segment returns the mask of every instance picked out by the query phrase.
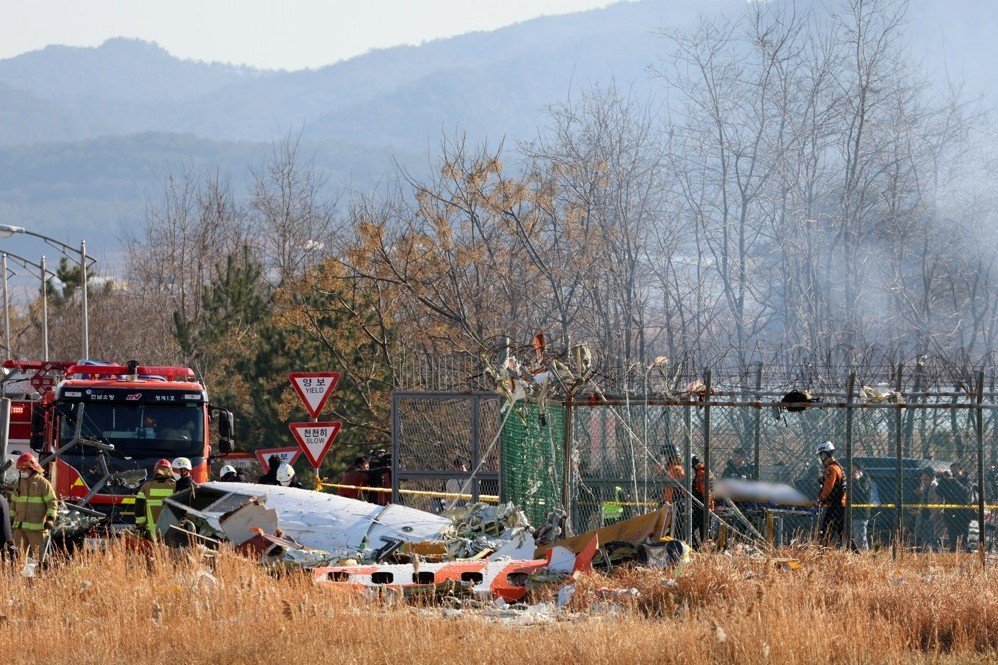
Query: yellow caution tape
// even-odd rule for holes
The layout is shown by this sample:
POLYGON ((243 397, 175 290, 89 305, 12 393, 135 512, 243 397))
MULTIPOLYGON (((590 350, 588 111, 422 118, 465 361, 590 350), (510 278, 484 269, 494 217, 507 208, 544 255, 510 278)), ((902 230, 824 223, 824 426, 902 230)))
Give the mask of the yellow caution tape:
MULTIPOLYGON (((954 509, 979 510, 978 504, 922 504, 921 503, 903 503, 901 507, 907 509, 920 509, 924 508, 931 509, 954 509)), ((879 507, 884 508, 892 508, 896 505, 892 503, 882 503, 880 504, 853 504, 852 508, 875 508, 879 507)), ((998 505, 985 505, 985 509, 992 510, 998 509, 998 505)))
MULTIPOLYGON (((426 496, 440 498, 472 499, 472 495, 468 494, 424 491, 405 489, 401 488, 397 491, 401 494, 417 496, 426 496)), ((390 493, 393 491, 389 488, 382 488, 363 486, 357 486, 332 483, 321 483, 321 487, 325 488, 344 489, 352 489, 366 492, 383 493, 390 493)), ((491 502, 498 503, 499 497, 495 495, 486 495, 480 494, 478 500, 484 502, 491 502)))

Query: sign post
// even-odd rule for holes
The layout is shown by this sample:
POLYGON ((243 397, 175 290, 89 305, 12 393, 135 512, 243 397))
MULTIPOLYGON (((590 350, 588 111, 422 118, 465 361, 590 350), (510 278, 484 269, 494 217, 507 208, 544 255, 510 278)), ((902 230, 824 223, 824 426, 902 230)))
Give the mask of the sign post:
POLYGON ((340 429, 341 422, 318 422, 318 417, 339 381, 340 376, 339 372, 295 372, 288 375, 291 383, 312 419, 312 423, 291 423, 289 426, 301 449, 306 455, 313 467, 315 475, 316 490, 320 492, 322 484, 319 471, 322 460, 328 452, 340 429))

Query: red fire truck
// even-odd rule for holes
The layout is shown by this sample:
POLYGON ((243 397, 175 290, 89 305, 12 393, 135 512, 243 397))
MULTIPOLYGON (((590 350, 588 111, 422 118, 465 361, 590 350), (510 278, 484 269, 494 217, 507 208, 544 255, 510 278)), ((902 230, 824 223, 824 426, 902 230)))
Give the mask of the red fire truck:
POLYGON ((114 364, 17 361, 4 361, 3 394, 12 399, 8 452, 11 458, 31 448, 45 465, 60 498, 86 504, 110 515, 114 523, 128 522, 130 510, 121 508, 134 502, 134 494, 160 458, 190 457, 196 482, 208 481, 210 449, 209 423, 216 422, 219 436, 218 452, 225 454, 233 450, 232 413, 210 405, 206 391, 189 367, 141 366, 133 360, 125 365, 114 364))

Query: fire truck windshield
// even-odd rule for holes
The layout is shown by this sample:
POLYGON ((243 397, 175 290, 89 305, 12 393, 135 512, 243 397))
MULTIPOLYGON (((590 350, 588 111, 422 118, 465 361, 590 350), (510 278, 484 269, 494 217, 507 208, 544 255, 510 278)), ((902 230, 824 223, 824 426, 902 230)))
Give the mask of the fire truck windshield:
MULTIPOLYGON (((143 404, 116 405, 107 404, 85 404, 81 437, 113 444, 115 448, 114 455, 124 457, 199 457, 204 455, 203 407, 198 404, 149 405, 143 404)), ((76 426, 76 416, 75 405, 66 405, 61 411, 60 445, 65 445, 73 438, 76 426)), ((86 455, 93 454, 93 447, 79 446, 71 452, 86 455)))

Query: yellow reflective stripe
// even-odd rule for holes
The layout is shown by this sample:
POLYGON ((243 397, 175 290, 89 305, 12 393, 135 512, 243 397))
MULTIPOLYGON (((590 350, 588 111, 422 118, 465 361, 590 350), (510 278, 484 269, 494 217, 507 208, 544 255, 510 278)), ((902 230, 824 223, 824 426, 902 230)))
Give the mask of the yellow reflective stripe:
POLYGON ((134 504, 136 500, 134 496, 130 497, 127 497, 123 499, 121 503, 124 504, 134 504))
POLYGON ((14 495, 11 500, 15 503, 41 504, 47 501, 54 501, 55 497, 53 494, 51 498, 47 497, 33 496, 22 496, 14 495))
POLYGON ((154 488, 149 489, 149 496, 153 496, 164 497, 170 496, 175 493, 175 490, 167 488, 162 489, 154 488))
POLYGON ((18 526, 13 528, 20 528, 21 530, 32 531, 40 531, 44 530, 44 523, 26 522, 20 522, 18 526))
POLYGON ((164 502, 160 499, 147 499, 146 503, 148 507, 153 507, 162 506, 164 502))

